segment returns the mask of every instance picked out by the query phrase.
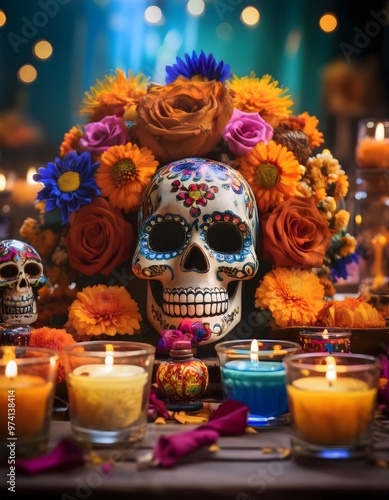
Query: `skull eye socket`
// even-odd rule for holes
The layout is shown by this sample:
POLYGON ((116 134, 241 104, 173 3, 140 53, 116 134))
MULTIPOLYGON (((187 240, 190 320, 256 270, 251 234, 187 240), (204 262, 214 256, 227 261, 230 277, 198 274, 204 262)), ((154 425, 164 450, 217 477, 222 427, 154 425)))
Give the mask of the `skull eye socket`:
POLYGON ((16 279, 19 271, 17 266, 11 263, 1 268, 0 273, 0 277, 4 280, 16 279))
POLYGON ((26 275, 27 275, 32 278, 34 278, 39 276, 42 274, 42 270, 41 266, 36 263, 32 262, 28 263, 27 263, 24 269, 26 275))
POLYGON ((217 252, 228 254, 239 253, 243 250, 243 240, 241 232, 237 226, 233 223, 227 222, 218 222, 209 227, 207 234, 207 243, 211 249, 217 252))
POLYGON ((186 232, 181 222, 169 220, 171 221, 162 221, 153 226, 149 235, 149 245, 152 250, 159 252, 171 252, 177 250, 184 244, 186 237, 186 232))

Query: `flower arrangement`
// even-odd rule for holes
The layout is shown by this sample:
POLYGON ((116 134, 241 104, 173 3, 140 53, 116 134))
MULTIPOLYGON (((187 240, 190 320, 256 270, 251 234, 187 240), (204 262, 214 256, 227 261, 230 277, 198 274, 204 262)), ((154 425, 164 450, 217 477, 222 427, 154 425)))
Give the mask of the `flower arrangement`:
MULTIPOLYGON (((228 64, 217 62, 213 55, 194 52, 166 67, 166 84, 151 83, 144 74, 126 73, 120 69, 98 81, 86 92, 80 110, 85 122, 74 126, 65 134, 57 157, 39 170, 34 179, 44 185, 38 193, 36 207, 40 214, 39 220, 28 218, 20 229, 20 235, 38 251, 46 263, 45 272, 49 282, 40 295, 38 309, 48 324, 45 304, 50 303, 52 312, 56 303, 67 310, 69 325, 85 335, 138 333, 142 315, 130 297, 122 298, 123 291, 107 286, 118 266, 131 266, 131 258, 137 236, 137 215, 143 192, 157 169, 169 162, 190 157, 203 157, 224 162, 239 170, 250 184, 257 203, 261 234, 258 257, 270 265, 270 271, 260 278, 252 304, 279 326, 314 325, 326 300, 335 294, 334 285, 340 277, 347 279, 347 264, 357 261, 356 240, 347 230, 350 215, 342 205, 349 186, 347 175, 328 149, 319 149, 324 142, 318 119, 307 112, 293 115, 293 100, 286 89, 269 74, 258 78, 254 73, 241 77, 232 73, 228 64), (111 304, 127 303, 127 311, 118 317, 96 313, 95 306, 105 293, 117 297, 111 304), (100 288, 82 288, 82 276, 92 277, 100 288)), ((193 326, 186 329, 181 334, 193 335, 193 326)))

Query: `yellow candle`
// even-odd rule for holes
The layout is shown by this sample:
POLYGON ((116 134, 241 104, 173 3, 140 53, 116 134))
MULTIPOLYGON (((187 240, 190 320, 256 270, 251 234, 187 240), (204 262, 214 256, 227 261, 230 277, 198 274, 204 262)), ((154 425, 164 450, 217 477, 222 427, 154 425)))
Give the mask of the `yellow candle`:
POLYGON ((331 381, 323 377, 312 376, 297 379, 287 386, 288 397, 295 428, 301 438, 308 442, 320 445, 351 445, 359 441, 366 433, 373 417, 377 393, 377 388, 369 388, 365 382, 352 378, 337 378, 331 381))
POLYGON ((134 423, 141 415, 145 387, 148 379, 147 373, 142 367, 131 365, 88 364, 77 367, 68 375, 68 389, 70 409, 73 422, 83 427, 108 431, 120 429, 127 427, 134 423))
POLYGON ((389 139, 385 138, 385 129, 383 123, 378 123, 375 132, 375 137, 362 137, 358 142, 356 149, 356 160, 359 167, 364 168, 389 168, 389 139))
POLYGON ((14 377, 0 376, 0 439, 3 441, 10 437, 22 438, 35 435, 43 428, 45 419, 47 415, 49 397, 53 389, 53 383, 45 381, 42 377, 30 375, 17 375, 14 377), (15 436, 11 435, 8 430, 8 422, 14 423, 15 436))

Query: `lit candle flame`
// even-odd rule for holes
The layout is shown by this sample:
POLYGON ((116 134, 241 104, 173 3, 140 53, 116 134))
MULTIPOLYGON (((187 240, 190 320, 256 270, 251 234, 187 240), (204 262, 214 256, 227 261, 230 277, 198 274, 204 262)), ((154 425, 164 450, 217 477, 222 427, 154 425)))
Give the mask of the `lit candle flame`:
POLYGON ((336 369, 336 362, 334 357, 330 356, 328 356, 325 361, 327 365, 326 378, 329 383, 330 388, 336 379, 337 378, 336 369))
POLYGON ((328 334, 328 330, 326 329, 325 328, 322 335, 323 337, 323 339, 327 339, 329 338, 328 334))
POLYGON ((30 167, 28 170, 26 177, 26 180, 28 184, 32 185, 36 184, 36 182, 33 178, 33 177, 37 172, 36 168, 34 167, 30 167))
MULTIPOLYGON (((105 365, 112 366, 114 363, 114 359, 112 355, 108 354, 105 357, 105 365)), ((106 352, 113 352, 114 350, 113 345, 111 344, 107 344, 106 347, 106 352)))
POLYGON ((13 360, 11 360, 7 363, 6 367, 5 372, 6 377, 11 378, 17 377, 16 376, 18 371, 16 362, 13 360))
POLYGON ((250 358, 251 362, 258 362, 259 358, 258 354, 259 350, 257 340, 254 339, 251 344, 250 354, 250 358))
POLYGON ((375 132, 375 139, 378 141, 382 141, 385 137, 385 131, 383 123, 378 123, 375 132))

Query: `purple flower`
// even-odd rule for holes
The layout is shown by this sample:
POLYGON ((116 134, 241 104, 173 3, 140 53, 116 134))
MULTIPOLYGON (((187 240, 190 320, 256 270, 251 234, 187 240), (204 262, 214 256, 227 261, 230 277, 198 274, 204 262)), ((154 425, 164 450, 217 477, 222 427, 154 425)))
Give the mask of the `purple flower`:
POLYGON ((179 326, 180 331, 187 334, 192 335, 193 339, 193 344, 197 344, 201 342, 209 339, 212 333, 212 332, 208 323, 203 323, 199 321, 193 321, 189 319, 183 319, 179 326))
POLYGON ((80 140, 81 149, 90 151, 95 157, 99 157, 103 152, 112 146, 119 145, 125 145, 129 140, 127 128, 123 119, 114 115, 110 116, 107 116, 98 122, 93 122, 85 125, 83 137, 80 140))
POLYGON ((238 156, 242 156, 250 150, 259 142, 266 142, 270 141, 273 135, 273 129, 257 112, 251 113, 243 112, 235 108, 231 117, 228 123, 222 132, 222 136, 227 143, 231 153, 238 156))

